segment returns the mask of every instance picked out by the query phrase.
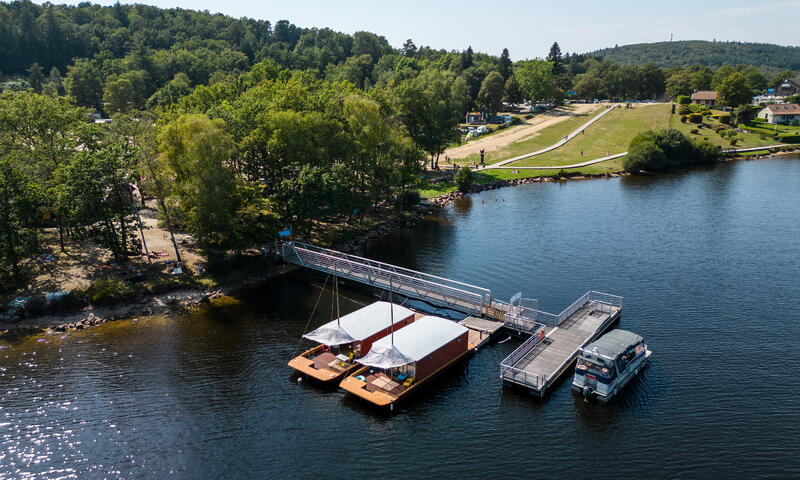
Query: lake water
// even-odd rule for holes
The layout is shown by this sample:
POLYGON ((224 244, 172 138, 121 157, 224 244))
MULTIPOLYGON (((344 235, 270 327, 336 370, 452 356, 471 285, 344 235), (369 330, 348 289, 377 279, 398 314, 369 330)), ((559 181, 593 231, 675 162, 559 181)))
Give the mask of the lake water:
MULTIPOLYGON (((496 298, 506 299, 518 291, 539 300, 543 310, 558 312, 590 288, 624 296, 622 327, 643 335, 653 351, 650 365, 607 406, 586 403, 569 391, 569 380, 558 384, 543 402, 501 386, 498 364, 520 341, 490 345, 422 390, 390 416, 376 412, 337 391, 294 382, 286 362, 296 353, 301 333, 330 319, 331 296, 319 293, 325 277, 291 273, 224 305, 180 317, 114 322, 70 335, 35 337, 16 344, 0 344, 0 478, 341 478, 477 478, 594 476, 604 478, 767 478, 800 476, 798 359, 800 252, 800 157, 719 164, 711 168, 654 177, 634 177, 528 185, 485 192, 446 208, 441 215, 369 244, 367 256, 491 288, 496 298)), ((349 311, 374 300, 367 289, 341 288, 342 311, 349 311)))

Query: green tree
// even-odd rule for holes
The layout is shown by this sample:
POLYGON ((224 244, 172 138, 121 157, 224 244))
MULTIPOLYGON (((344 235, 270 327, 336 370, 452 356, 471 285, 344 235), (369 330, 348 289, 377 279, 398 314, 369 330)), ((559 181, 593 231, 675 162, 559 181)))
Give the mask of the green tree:
POLYGON ((692 78, 691 85, 692 89, 697 91, 706 90, 710 90, 713 77, 713 72, 708 67, 704 66, 698 66, 692 74, 692 78))
POLYGON ((640 78, 642 83, 641 88, 641 93, 643 98, 654 99, 664 94, 666 86, 665 83, 666 81, 664 71, 653 62, 649 62, 641 67, 640 72, 640 78))
POLYGON ((66 89, 68 94, 74 98, 78 105, 95 108, 99 108, 103 92, 103 83, 100 69, 93 61, 86 59, 77 59, 75 64, 68 67, 66 81, 66 89))
POLYGON ((733 73, 737 71, 732 65, 724 64, 715 71, 711 83, 711 88, 717 90, 718 90, 723 80, 733 73))
POLYGON ((579 97, 588 100, 599 99, 602 88, 602 81, 596 76, 589 73, 578 75, 574 88, 579 97))
POLYGON ((55 66, 51 68, 49 75, 49 80, 50 84, 54 86, 56 89, 57 94, 61 94, 63 90, 62 80, 60 70, 55 66))
POLYGON ((653 131, 638 133, 630 143, 628 149, 628 153, 623 160, 623 168, 628 172, 637 172, 643 170, 660 170, 666 165, 666 159, 663 150, 658 146, 656 137, 653 131))
POLYGON ((233 144, 224 121, 217 119, 213 120, 202 114, 182 115, 166 126, 159 137, 160 149, 166 163, 173 172, 175 178, 173 192, 177 198, 189 231, 197 238, 199 246, 211 255, 218 256, 230 249, 239 247, 235 214, 241 207, 234 175, 225 165, 232 153, 233 144))
POLYGON ((505 87, 503 78, 501 74, 497 72, 492 72, 485 77, 478 95, 478 103, 483 110, 493 116, 499 111, 502 106, 502 102, 505 87))
POLYGON ((520 89, 527 98, 533 101, 552 98, 555 89, 553 79, 552 62, 540 60, 527 60, 518 63, 514 74, 517 78, 520 85, 520 89))
POLYGON ((9 284, 19 279, 19 260, 36 252, 38 241, 36 231, 40 201, 40 191, 25 176, 10 155, 0 157, 0 291, 4 290, 2 285, 9 284))
POLYGON ((505 95, 504 100, 510 103, 518 103, 523 100, 519 84, 515 76, 511 74, 507 80, 504 87, 505 95))
POLYGON ((35 62, 28 68, 29 78, 29 83, 32 89, 37 93, 41 93, 44 83, 44 76, 41 67, 35 62))
POLYGON ((743 75, 739 72, 734 72, 724 79, 717 88, 718 96, 722 104, 734 107, 736 106, 750 103, 752 92, 743 75))
POLYGON ((498 68, 499 73, 502 75, 504 80, 508 81, 512 74, 512 62, 510 58, 509 52, 507 48, 504 48, 499 59, 498 68))
POLYGON ((186 74, 181 72, 176 74, 170 82, 151 96, 147 103, 147 108, 152 108, 158 106, 166 106, 176 103, 181 98, 187 95, 192 91, 191 82, 186 74))
POLYGON ((126 78, 120 78, 115 75, 111 75, 106 81, 103 96, 103 102, 107 104, 105 108, 108 113, 113 113, 126 112, 133 108, 136 100, 134 87, 132 82, 126 78))
POLYGON ((428 153, 431 157, 432 166, 449 143, 458 138, 457 127, 463 107, 463 99, 460 99, 452 72, 429 69, 424 71, 417 77, 400 85, 397 90, 400 113, 412 139, 420 149, 428 153))
POLYGON ((458 190, 464 193, 468 193, 472 185, 474 180, 472 170, 468 167, 462 167, 456 174, 453 181, 457 184, 458 190))
POLYGON ((781 83, 787 79, 793 78, 796 76, 794 71, 786 69, 772 76, 768 84, 769 87, 773 87, 781 83))
POLYGON ((554 42, 546 58, 546 60, 552 63, 552 74, 556 77, 566 72, 563 61, 562 54, 560 47, 557 42, 554 42))
POLYGON ((680 95, 690 95, 692 92, 692 84, 693 78, 691 73, 687 70, 680 70, 668 76, 665 83, 665 94, 672 97, 676 97, 680 95))
POLYGON ((135 163, 133 154, 119 142, 113 142, 95 152, 83 151, 72 156, 69 162, 60 166, 56 173, 57 184, 56 188, 58 202, 61 207, 61 211, 66 212, 71 224, 76 227, 88 227, 95 224, 100 226, 100 244, 111 250, 116 261, 122 261, 127 257, 128 233, 133 199, 131 185, 135 170, 135 163))
POLYGON ((403 45, 401 49, 402 54, 407 57, 415 57, 417 53, 417 48, 413 41, 409 37, 403 45))

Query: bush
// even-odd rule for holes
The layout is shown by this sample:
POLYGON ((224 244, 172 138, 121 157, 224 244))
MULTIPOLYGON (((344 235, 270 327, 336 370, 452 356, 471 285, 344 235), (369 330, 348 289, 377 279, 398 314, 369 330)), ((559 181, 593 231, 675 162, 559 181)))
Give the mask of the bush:
POLYGON ((518 125, 522 123, 521 119, 518 117, 512 117, 510 124, 511 125, 518 125))
POLYGON ((689 119, 688 119, 690 123, 698 124, 702 122, 703 118, 703 115, 698 113, 694 113, 690 115, 689 114, 689 119))
POLYGON ((459 191, 466 193, 470 190, 474 180, 472 170, 468 167, 464 167, 457 172, 454 179, 459 191))
POLYGON ((725 127, 721 125, 718 125, 713 128, 713 129, 715 133, 721 134, 721 132, 725 131, 725 127))
POLYGON ((631 141, 628 150, 628 154, 623 161, 623 166, 626 171, 631 172, 642 170, 656 170, 684 164, 703 163, 713 162, 719 158, 720 149, 706 141, 691 141, 680 131, 673 129, 666 129, 658 132, 650 130, 639 134, 631 141))
POLYGON ((785 135, 781 137, 781 141, 785 143, 800 143, 800 134, 796 135, 785 135))
POLYGON ((687 116, 683 115, 680 117, 680 121, 683 123, 686 123, 687 121, 687 116))
POLYGON ((108 277, 93 280, 86 291, 87 296, 91 304, 96 305, 111 305, 135 297, 135 292, 131 285, 118 278, 108 277))
POLYGON ((641 170, 659 170, 665 166, 665 158, 663 150, 657 144, 657 139, 654 131, 649 131, 638 134, 631 142, 628 149, 628 154, 623 161, 623 168, 628 172, 637 172, 641 170))
POLYGON ((678 110, 678 114, 681 115, 686 115, 691 113, 691 109, 686 105, 681 105, 678 110))
POLYGON ((688 105, 692 102, 690 96, 684 95, 678 95, 676 100, 679 105, 688 105))
POLYGON ((698 134, 699 130, 695 128, 696 129, 691 129, 690 132, 692 134, 698 134))
POLYGON ((757 118, 753 118, 752 121, 754 123, 766 123, 766 119, 759 117, 755 117, 757 118))
POLYGON ((738 140, 737 138, 731 138, 730 137, 729 142, 731 146, 735 146, 737 144, 738 140))
POLYGON ((719 115, 718 118, 719 122, 723 124, 730 124, 731 118, 732 117, 728 114, 721 114, 723 115, 719 115))
POLYGON ((398 205, 402 207, 406 207, 418 204, 421 199, 420 192, 417 190, 405 190, 398 196, 397 201, 398 205))

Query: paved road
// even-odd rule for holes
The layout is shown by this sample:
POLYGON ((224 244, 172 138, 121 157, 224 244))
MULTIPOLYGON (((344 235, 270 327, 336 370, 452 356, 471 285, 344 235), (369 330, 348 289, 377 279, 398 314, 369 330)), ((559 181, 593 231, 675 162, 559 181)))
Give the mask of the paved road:
POLYGON ((509 166, 493 166, 495 165, 488 166, 482 170, 495 169, 533 169, 537 170, 542 169, 562 169, 577 168, 618 158, 625 156, 629 152, 622 152, 614 155, 606 156, 580 163, 569 165, 547 166, 521 166, 517 167, 509 166))

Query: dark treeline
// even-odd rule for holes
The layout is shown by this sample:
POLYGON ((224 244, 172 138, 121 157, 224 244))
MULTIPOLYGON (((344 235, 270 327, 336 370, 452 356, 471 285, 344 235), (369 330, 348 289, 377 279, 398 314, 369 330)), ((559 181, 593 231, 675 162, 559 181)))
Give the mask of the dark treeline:
POLYGON ((800 70, 800 47, 782 46, 771 44, 739 42, 682 41, 625 45, 593 51, 590 55, 601 57, 623 64, 642 65, 654 61, 658 66, 667 68, 700 65, 715 69, 727 64, 742 64, 756 67, 765 74, 771 76, 782 70, 800 70))

